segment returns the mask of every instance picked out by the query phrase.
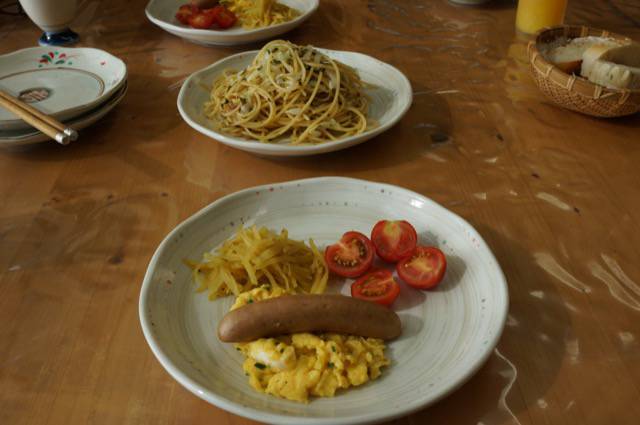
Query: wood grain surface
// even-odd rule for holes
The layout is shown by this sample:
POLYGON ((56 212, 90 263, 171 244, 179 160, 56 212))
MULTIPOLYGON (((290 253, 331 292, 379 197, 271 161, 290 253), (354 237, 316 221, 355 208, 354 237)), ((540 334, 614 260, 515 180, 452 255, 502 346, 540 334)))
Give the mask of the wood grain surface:
MULTIPOLYGON (((488 242, 508 277, 511 302, 509 318, 502 339, 485 366, 462 388, 430 408, 393 422, 397 424, 640 424, 640 146, 640 116, 606 120, 587 117, 553 106, 536 88, 527 69, 525 43, 514 35, 515 2, 495 0, 482 7, 459 7, 444 0, 360 1, 321 0, 320 9, 308 22, 284 37, 294 42, 366 53, 396 66, 408 76, 414 88, 414 104, 405 118, 389 131, 361 145, 343 151, 308 158, 266 159, 223 146, 189 128, 177 114, 176 97, 182 81, 191 73, 227 55, 260 47, 214 48, 190 44, 154 26, 144 17, 145 0, 88 1, 82 1, 73 28, 82 36, 80 45, 104 49, 126 61, 129 72, 129 92, 122 103, 97 124, 81 132, 80 140, 66 147, 52 143, 0 153, 0 424, 247 424, 252 422, 217 409, 187 392, 164 371, 145 343, 138 320, 138 294, 146 266, 157 245, 175 225, 209 203, 225 195, 250 186, 316 176, 335 175, 362 178, 398 185, 426 195, 468 220, 488 242)), ((604 28, 640 40, 640 5, 637 0, 570 1, 566 22, 604 28)), ((0 15, 0 54, 35 45, 40 32, 25 16, 0 15)))

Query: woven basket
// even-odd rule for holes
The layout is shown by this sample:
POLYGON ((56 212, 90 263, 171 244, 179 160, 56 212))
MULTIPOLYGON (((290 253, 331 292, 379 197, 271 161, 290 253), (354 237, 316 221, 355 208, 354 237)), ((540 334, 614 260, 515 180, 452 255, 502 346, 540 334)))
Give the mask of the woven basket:
POLYGON ((612 89, 593 83, 582 77, 568 74, 546 60, 539 50, 540 45, 551 43, 562 37, 569 39, 588 36, 607 37, 626 42, 632 42, 629 38, 602 30, 579 26, 561 26, 541 30, 537 35, 535 40, 530 42, 528 46, 528 54, 533 77, 540 90, 554 102, 559 105, 572 110, 596 117, 615 117, 633 114, 640 110, 640 90, 626 90, 612 89))

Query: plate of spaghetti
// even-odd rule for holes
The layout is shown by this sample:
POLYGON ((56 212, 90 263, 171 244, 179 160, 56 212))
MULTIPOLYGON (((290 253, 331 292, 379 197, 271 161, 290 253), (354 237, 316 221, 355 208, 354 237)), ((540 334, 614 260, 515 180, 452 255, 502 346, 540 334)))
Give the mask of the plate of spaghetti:
POLYGON ((190 76, 183 85, 178 97, 178 109, 184 120, 196 130, 224 144, 257 154, 279 156, 301 156, 335 151, 361 143, 387 130, 400 120, 410 107, 412 100, 412 90, 408 79, 397 69, 372 57, 357 52, 337 51, 297 45, 283 40, 274 40, 258 51, 245 52, 228 57, 190 76))
POLYGON ((250 43, 276 37, 297 27, 310 17, 317 9, 319 5, 319 0, 220 0, 219 4, 231 11, 238 19, 232 27, 224 29, 214 26, 210 29, 202 29, 194 28, 181 22, 176 15, 181 4, 190 0, 150 0, 146 7, 145 12, 149 20, 168 32, 193 42, 206 45, 229 46, 250 43))

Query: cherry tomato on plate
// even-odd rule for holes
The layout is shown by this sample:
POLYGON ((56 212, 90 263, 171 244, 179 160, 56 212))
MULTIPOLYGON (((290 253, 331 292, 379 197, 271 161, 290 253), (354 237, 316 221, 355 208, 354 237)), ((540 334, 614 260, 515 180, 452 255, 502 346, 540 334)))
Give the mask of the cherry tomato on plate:
POLYGON ((356 280, 351 286, 351 293, 352 297, 374 302, 383 305, 388 306, 392 304, 398 296, 400 292, 400 287, 393 277, 391 271, 384 269, 380 269, 368 273, 356 280))
POLYGON ((175 16, 178 21, 185 25, 189 25, 189 18, 194 15, 200 13, 200 9, 195 5, 189 4, 185 4, 180 6, 175 16))
POLYGON ((417 246, 413 253, 409 256, 397 263, 396 267, 399 277, 409 285, 419 289, 429 289, 434 287, 442 280, 446 270, 446 259, 443 253, 438 248, 432 247, 417 246))
POLYGON ((208 9, 213 16, 219 28, 226 29, 232 27, 236 23, 237 19, 236 15, 231 11, 222 5, 219 5, 212 8, 213 9, 208 9))
POLYGON ((415 248, 417 243, 417 234, 415 229, 411 224, 404 220, 397 221, 381 220, 373 227, 371 235, 371 240, 379 257, 388 262, 396 262, 410 255, 415 248))
POLYGON ((212 27, 215 23, 215 18, 213 14, 205 12, 206 11, 202 11, 194 15, 190 16, 188 22, 191 27, 198 29, 208 29, 212 27))
POLYGON ((361 275, 369 269, 373 261, 374 255, 374 247, 370 240, 362 233, 355 231, 349 231, 344 234, 340 240, 335 244, 328 246, 325 251, 325 260, 329 269, 334 273, 340 276, 353 278, 361 275))

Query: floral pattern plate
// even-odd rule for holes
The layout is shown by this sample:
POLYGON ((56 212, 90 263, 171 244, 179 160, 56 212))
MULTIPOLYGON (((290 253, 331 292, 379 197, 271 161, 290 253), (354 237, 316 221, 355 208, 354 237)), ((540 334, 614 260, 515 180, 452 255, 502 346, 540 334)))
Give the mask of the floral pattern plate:
MULTIPOLYGON (((108 99, 126 82, 127 70, 123 61, 104 51, 91 48, 36 47, 19 50, 15 52, 0 56, 0 89, 26 102, 61 121, 72 119, 94 108, 108 99)), ((29 125, 7 110, 0 108, 0 130, 30 129, 29 125)))

